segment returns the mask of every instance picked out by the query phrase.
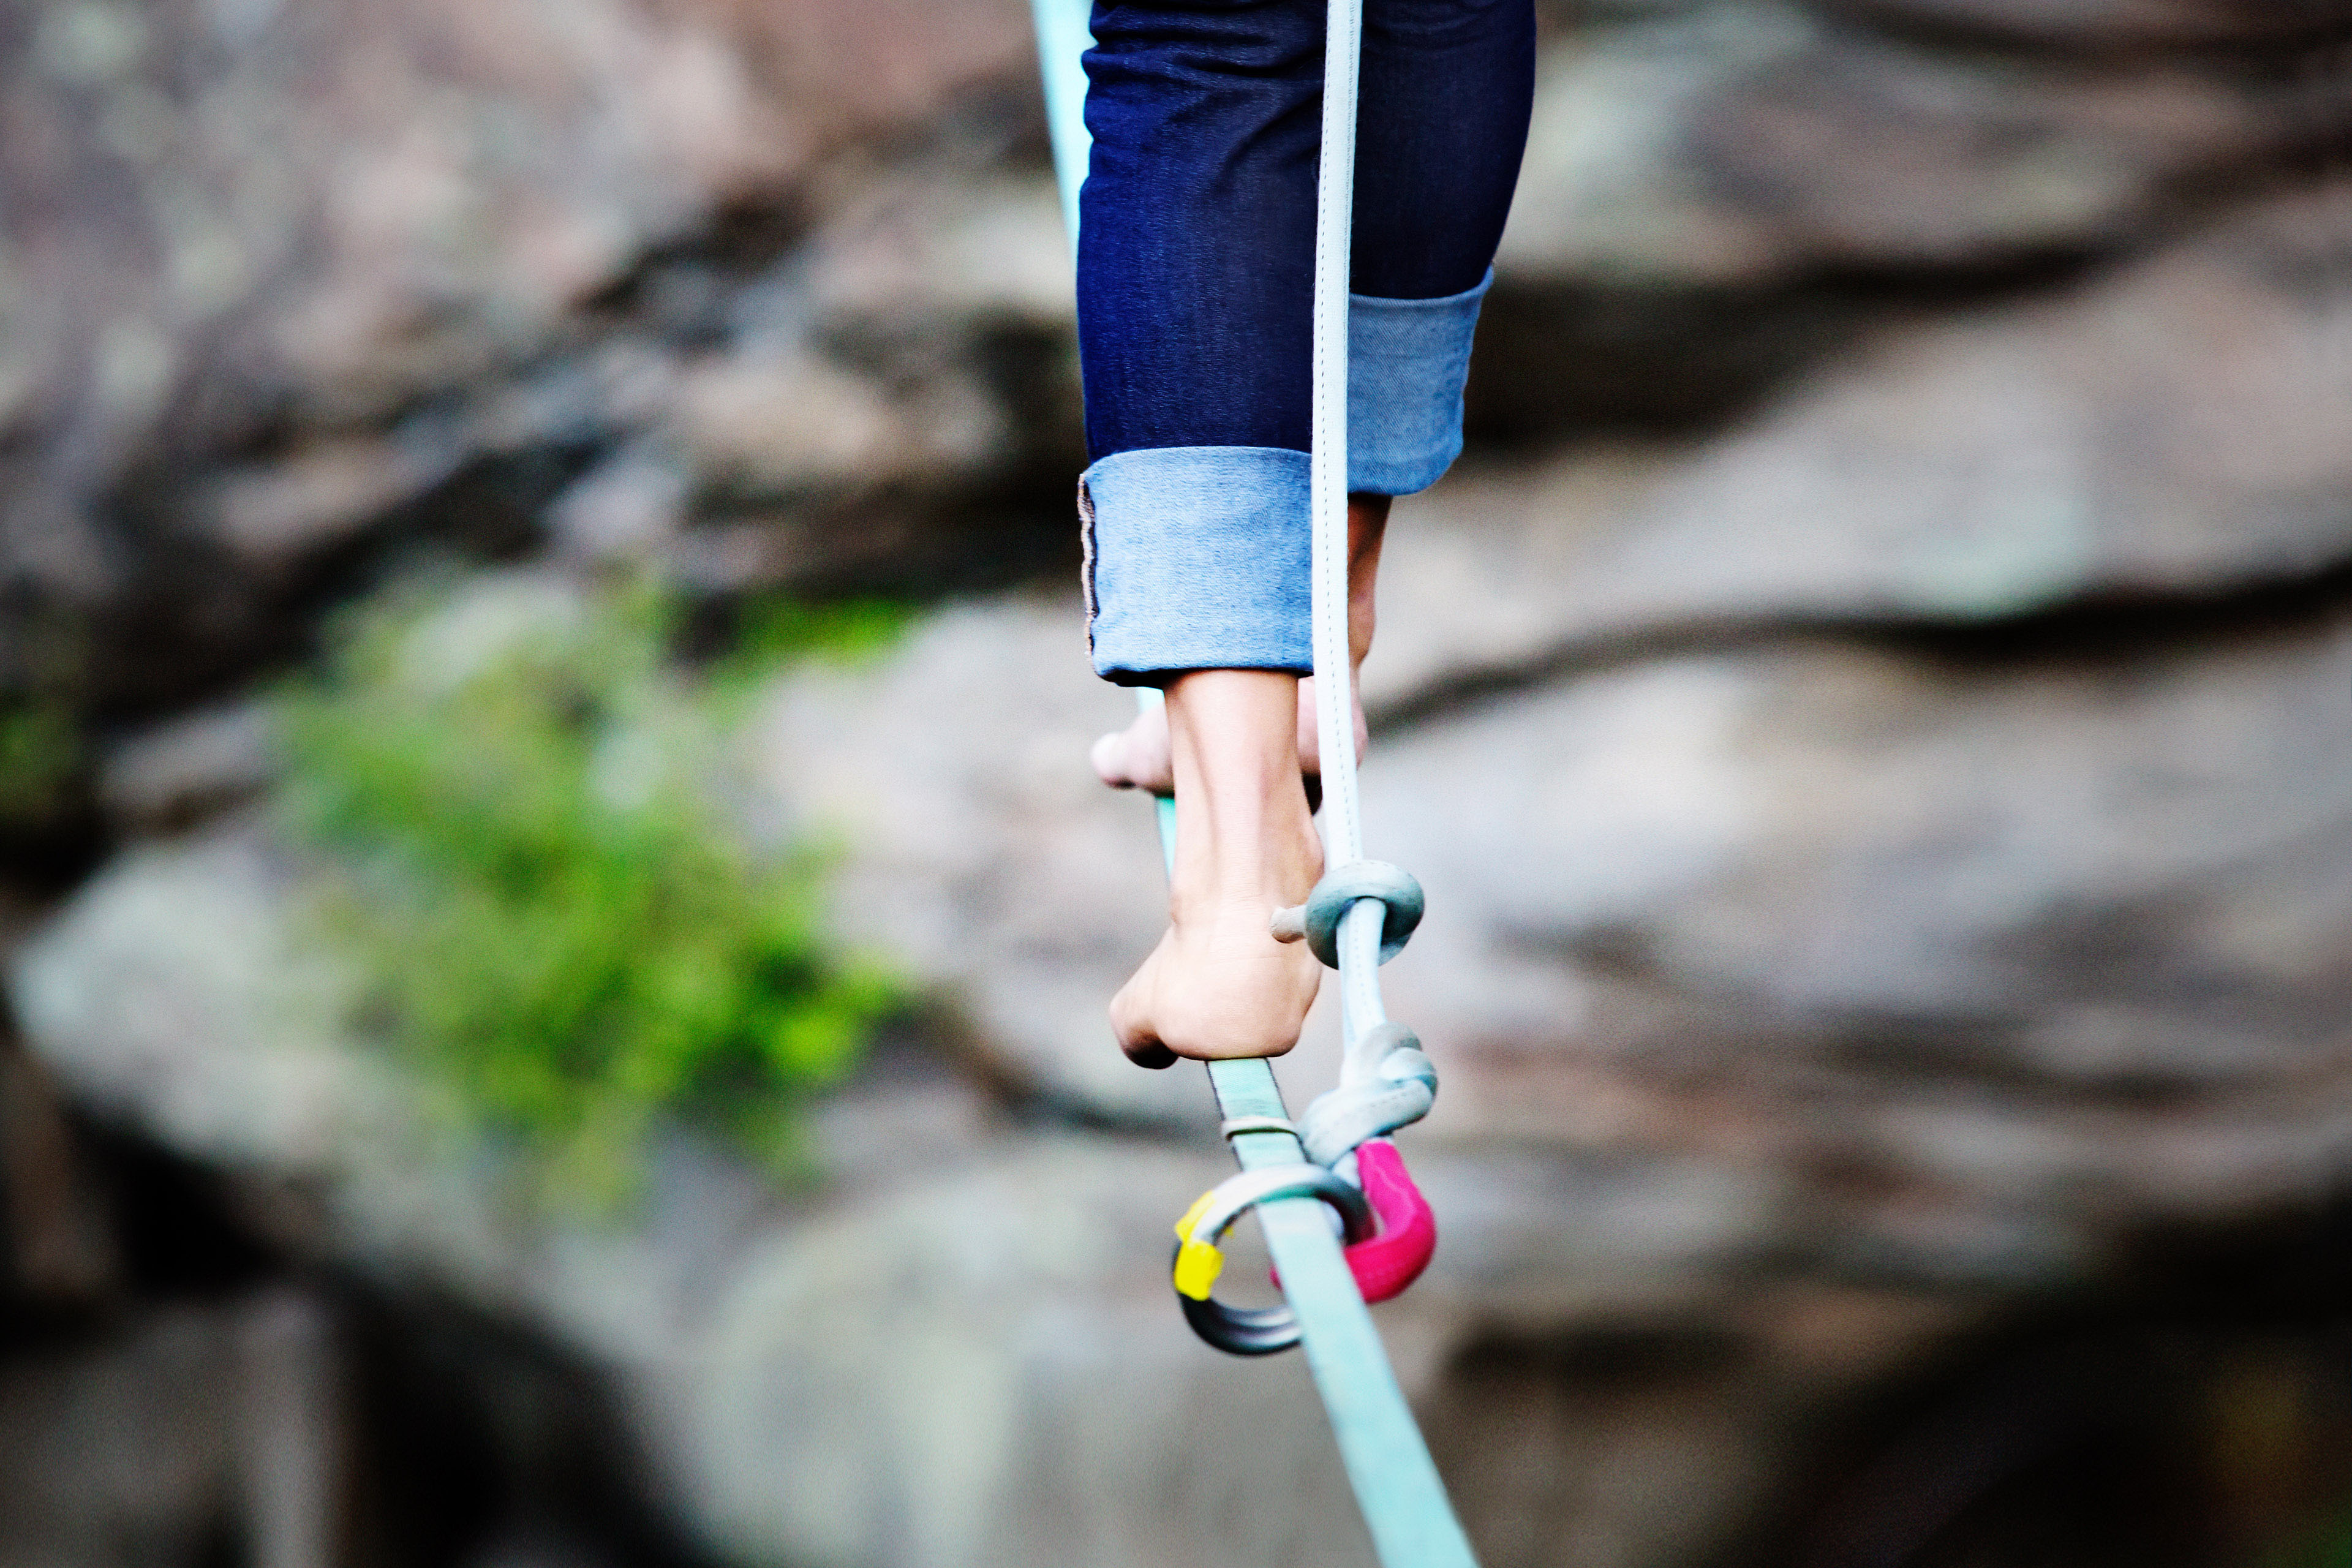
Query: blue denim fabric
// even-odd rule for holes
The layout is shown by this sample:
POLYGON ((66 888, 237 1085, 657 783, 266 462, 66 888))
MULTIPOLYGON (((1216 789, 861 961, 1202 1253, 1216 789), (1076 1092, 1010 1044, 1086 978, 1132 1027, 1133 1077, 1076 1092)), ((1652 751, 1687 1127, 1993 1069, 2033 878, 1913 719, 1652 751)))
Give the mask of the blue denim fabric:
POLYGON ((1349 489, 1351 493, 1408 495, 1433 485, 1462 450, 1464 393, 1479 306, 1492 281, 1492 269, 1474 289, 1434 300, 1399 300, 1351 295, 1349 325, 1349 489))
MULTIPOLYGON (((1194 668, 1286 668, 1265 650, 1305 647, 1305 601, 1285 585, 1183 585, 1173 579, 1206 566, 1264 576, 1305 553, 1306 487, 1278 504, 1267 451, 1304 454, 1309 442, 1312 260, 1324 0, 1097 0, 1086 113, 1094 145, 1081 202, 1078 303, 1094 510, 1092 569, 1097 665, 1132 676, 1194 668), (1210 603, 1299 617, 1295 632, 1225 617, 1206 636, 1210 603), (1231 472, 1257 474, 1242 498, 1194 492, 1231 472), (1149 452, 1171 454, 1111 479, 1105 460, 1149 452), (1195 548, 1160 536, 1207 527, 1218 542, 1195 548), (1263 533, 1245 550, 1234 531, 1245 510, 1263 533)), ((1478 301, 1515 185, 1533 94, 1534 25, 1531 0, 1365 0, 1362 97, 1356 184, 1350 345, 1369 367, 1350 379, 1350 425, 1369 460, 1351 458, 1351 484, 1395 494, 1423 487, 1458 452, 1461 380, 1478 301)))
MULTIPOLYGON (((1168 672, 1198 668, 1257 668, 1309 673, 1310 542, 1307 454, 1278 447, 1194 447, 1130 450, 1100 459, 1082 480, 1082 512, 1086 519, 1089 631, 1097 675, 1122 684, 1157 684, 1168 672)), ((1492 276, 1475 289, 1434 300, 1350 300, 1349 491, 1407 495, 1435 482, 1460 450, 1462 393, 1479 304, 1492 276)))
POLYGON ((1091 465, 1080 485, 1091 648, 1097 674, 1122 685, 1156 684, 1170 672, 1208 668, 1311 671, 1307 454, 1288 448, 1209 447, 1145 449, 1112 455, 1091 465))
MULTIPOLYGON (((1097 0, 1086 113, 1094 143, 1082 204, 1077 299, 1091 455, 1184 445, 1307 447, 1313 239, 1324 0, 1097 0)), ((1476 288, 1491 262, 1516 183, 1533 95, 1534 27, 1531 0, 1366 0, 1351 288, 1382 299, 1440 299, 1476 288)))

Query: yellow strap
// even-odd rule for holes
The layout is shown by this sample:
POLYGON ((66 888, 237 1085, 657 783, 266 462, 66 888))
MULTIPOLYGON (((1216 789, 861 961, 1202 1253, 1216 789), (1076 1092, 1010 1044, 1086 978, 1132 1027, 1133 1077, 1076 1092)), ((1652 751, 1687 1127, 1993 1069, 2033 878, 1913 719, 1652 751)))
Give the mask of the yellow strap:
POLYGON ((1212 1244, 1188 1239, 1181 1245, 1174 1263, 1173 1280, 1175 1289, 1181 1294, 1195 1300, 1207 1300, 1224 1262, 1221 1250, 1212 1244))
POLYGON ((1179 1241, 1191 1242, 1193 1226, 1216 1195, 1213 1187, 1200 1195, 1175 1223, 1174 1230, 1179 1241))
POLYGON ((1174 1231, 1181 1245, 1173 1266, 1173 1282, 1177 1292, 1196 1300, 1207 1300, 1224 1262, 1221 1252, 1213 1243, 1192 1239, 1192 1227, 1215 1197, 1214 1188, 1202 1194, 1175 1223, 1174 1231))

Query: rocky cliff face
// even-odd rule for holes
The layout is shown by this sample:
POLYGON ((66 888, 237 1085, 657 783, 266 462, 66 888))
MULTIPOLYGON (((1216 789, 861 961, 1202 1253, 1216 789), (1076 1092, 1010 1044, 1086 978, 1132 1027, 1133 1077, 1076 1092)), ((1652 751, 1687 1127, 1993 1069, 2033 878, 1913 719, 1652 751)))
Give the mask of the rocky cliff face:
POLYGON ((10 153, 0 164, 12 222, 0 347, 9 461, 4 549, 8 687, 111 711, 181 702, 286 649, 302 608, 373 547, 436 539, 494 552, 534 547, 551 520, 587 551, 641 546, 688 510, 751 510, 783 496, 843 501, 904 485, 971 493, 1018 459, 1024 435, 987 391, 991 353, 1017 359, 1023 323, 1059 314, 1049 211, 1029 214, 1006 153, 1033 133, 1023 12, 984 3, 921 15, 877 6, 119 5, 99 0, 19 14, 4 40, 10 153), (877 164, 927 170, 945 213, 896 220, 993 264, 992 278, 931 258, 961 294, 926 300, 840 252, 906 205, 877 164), (956 183, 976 169, 1016 188, 1008 202, 956 183), (886 301, 890 331, 858 332, 886 301))
MULTIPOLYGON (((577 1552, 583 1493, 635 1497, 608 1554, 925 1565, 1360 1560, 1301 1378, 1197 1353, 1165 1307, 1157 1229, 1218 1167, 1196 1079, 1135 1073, 1103 1041, 1101 1002, 1157 930, 1149 814, 1087 776, 1084 745, 1123 710, 1085 674, 1066 565, 1077 442, 1065 261, 1016 9, 686 4, 110 6, 82 0, 0 23, 6 266, 0 268, 0 692, 82 725, 93 764, 53 808, 123 848, 16 952, 11 987, 31 1049, 84 1113, 229 1177, 226 1226, 334 1282, 325 1307, 239 1278, 237 1304, 130 1329, 89 1356, 124 1388, 253 1363, 256 1334, 326 1346, 290 1385, 220 1371, 258 1409, 333 1407, 360 1433, 413 1429, 399 1400, 319 1392, 401 1361, 425 1321, 496 1389, 545 1389, 549 1356, 602 1391, 508 1423, 453 1398, 524 1500, 462 1551, 577 1552), (823 1193, 786 1199, 688 1139, 664 1153, 641 1225, 581 1231, 508 1210, 479 1160, 437 1142, 423 1097, 334 1026, 333 985, 289 942, 285 861, 235 805, 269 777, 267 734, 236 690, 306 645, 321 606, 423 553, 527 562, 529 593, 645 560, 699 594, 880 586, 934 605, 887 661, 779 681, 749 726, 762 811, 838 837, 835 922, 919 977, 936 1023, 819 1113, 823 1193), (625 1460, 532 1469, 532 1456, 619 1435, 625 1460)), ((1433 912, 1391 983, 1446 1080, 1413 1149, 1446 1227, 1436 1273, 1384 1322, 1490 1564, 2241 1560, 2318 1537, 2345 1492, 2333 1212, 2352 1154, 2352 190, 2351 13, 2317 0, 1657 2, 1549 15, 1535 141, 1478 351, 1470 457, 1437 491, 1399 507, 1369 689, 1372 847, 1423 876, 1433 912)), ((140 1230, 86 1216, 38 1137, 9 1133, 22 1295, 59 1303, 139 1298, 140 1230)), ((189 1513, 318 1527, 267 1503, 271 1449, 194 1425, 174 1448, 189 1513)), ((1321 1034, 1284 1067, 1296 1097, 1329 1072, 1321 1034)))

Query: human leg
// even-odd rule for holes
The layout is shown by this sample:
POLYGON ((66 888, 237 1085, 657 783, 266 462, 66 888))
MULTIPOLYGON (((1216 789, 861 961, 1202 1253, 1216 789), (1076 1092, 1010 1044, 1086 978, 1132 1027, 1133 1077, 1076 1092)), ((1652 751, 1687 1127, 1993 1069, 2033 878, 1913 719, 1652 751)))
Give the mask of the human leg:
MULTIPOLYGON (((1173 793, 1174 782, 1169 725, 1164 708, 1156 706, 1143 709, 1127 728, 1101 736, 1089 756, 1102 782, 1115 788, 1139 788, 1161 796, 1173 793)), ((1349 616, 1351 679, 1360 671, 1374 634, 1377 568, 1391 497, 1364 494, 1349 497, 1349 616)), ((1310 777, 1320 773, 1319 742, 1312 676, 1299 679, 1297 710, 1297 742, 1302 772, 1310 777)), ((1360 762, 1368 737, 1360 692, 1355 706, 1356 753, 1360 762)))
MULTIPOLYGON (((1534 25, 1531 0, 1366 0, 1351 287, 1350 675, 1370 650, 1379 549, 1390 498, 1427 487, 1459 452, 1462 384, 1485 279, 1506 219, 1525 143, 1533 92, 1534 25)), ((1105 784, 1165 794, 1174 786, 1166 716, 1155 708, 1096 743, 1091 758, 1105 784)), ((1286 278, 1280 287, 1257 291, 1258 310, 1233 313, 1255 332, 1278 315, 1283 329, 1271 336, 1293 369, 1304 365, 1297 280, 1286 278)), ((1279 373, 1267 378, 1268 405, 1283 413, 1255 426, 1295 437, 1299 390, 1279 373)), ((1311 684, 1303 683, 1298 721, 1302 766, 1318 772, 1311 684)), ((1293 205, 1306 198, 1295 172, 1279 198, 1293 205)), ((1121 421, 1104 419, 1113 441, 1125 438, 1121 421)), ((1100 401, 1124 411, 1128 402, 1106 390, 1100 401)), ((1363 735, 1360 701, 1356 705, 1360 757, 1363 735)))
POLYGON ((1113 1028, 1132 1058, 1157 1067, 1175 1058, 1276 1055, 1293 1044, 1319 984, 1319 965, 1270 936, 1273 910, 1304 897, 1321 861, 1300 780, 1295 721, 1297 677, 1312 667, 1307 631, 1309 345, 1321 32, 1319 0, 1103 0, 1095 9, 1087 116, 1095 139, 1080 235, 1079 321, 1092 463, 1081 491, 1088 534, 1089 635, 1097 672, 1115 681, 1165 689, 1164 763, 1177 794, 1178 834, 1168 932, 1111 1005, 1113 1028))
MULTIPOLYGON (((1306 627, 1307 349, 1321 19, 1318 0, 1129 0, 1097 6, 1087 119, 1096 137, 1081 240, 1080 331, 1095 464, 1087 473, 1089 628, 1098 672, 1122 683, 1166 685, 1166 773, 1178 795, 1179 840, 1168 934, 1113 1005, 1119 1040, 1136 1060, 1277 1054, 1294 1043, 1320 971, 1271 940, 1266 917, 1304 895, 1320 858, 1305 815, 1295 677, 1311 666, 1306 627)), ((1360 261, 1350 323, 1350 592, 1351 663, 1367 650, 1386 499, 1429 484, 1459 450, 1461 377, 1501 211, 1470 235, 1477 266, 1471 287, 1413 294, 1462 259, 1444 244, 1372 285, 1407 292, 1368 296, 1360 261)), ((1528 0, 1449 0, 1458 16, 1420 0, 1424 11, 1386 23, 1401 54, 1425 47, 1448 60, 1452 91, 1478 90, 1473 71, 1516 68, 1495 22, 1528 0)), ((1144 726, 1104 743, 1121 752, 1106 776, 1144 783, 1144 726)), ((1373 180, 1370 205, 1404 227, 1444 214, 1443 202, 1400 205, 1373 180)), ((1444 137, 1423 137, 1409 153, 1419 177, 1457 182, 1460 172, 1430 163, 1444 137)), ((1368 16, 1367 89, 1377 80, 1374 18, 1368 16)), ((1520 143, 1510 142, 1500 205, 1506 209, 1520 143)), ((1455 112, 1425 94, 1404 112, 1455 112)))
POLYGON ((1350 279, 1357 315, 1389 302, 1429 302, 1475 289, 1486 276, 1507 220, 1526 143, 1534 90, 1535 28, 1532 0, 1365 0, 1350 279))
POLYGON ((1274 910, 1303 901, 1321 871, 1321 850, 1301 792, 1294 735, 1295 680, 1276 672, 1211 669, 1188 673, 1169 685, 1166 703, 1176 774, 1177 848, 1171 880, 1171 929, 1110 1005, 1114 1030, 1124 1051, 1142 1065, 1160 1068, 1180 1056, 1205 1058, 1273 1056, 1289 1050, 1319 985, 1321 967, 1301 944, 1276 944, 1268 930, 1274 910))

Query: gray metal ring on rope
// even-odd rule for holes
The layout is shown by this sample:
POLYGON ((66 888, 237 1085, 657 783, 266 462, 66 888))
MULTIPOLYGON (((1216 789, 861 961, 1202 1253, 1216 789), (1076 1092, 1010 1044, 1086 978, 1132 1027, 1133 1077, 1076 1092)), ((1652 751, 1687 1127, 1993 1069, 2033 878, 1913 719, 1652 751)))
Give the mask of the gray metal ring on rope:
MULTIPOLYGON (((1340 1215, 1349 1243, 1371 1236, 1377 1225, 1363 1191, 1322 1166, 1301 1163, 1239 1172, 1212 1190, 1208 1204, 1194 1221, 1190 1239, 1215 1244, 1247 1210, 1265 1202, 1309 1196, 1320 1199, 1340 1215)), ((1297 1342, 1301 1333, 1295 1313, 1287 1305, 1258 1309, 1232 1308, 1212 1298, 1197 1299, 1177 1292, 1187 1322, 1201 1339, 1214 1347, 1236 1355, 1264 1355, 1286 1350, 1297 1342)))
POLYGON ((1329 968, 1339 967, 1336 942, 1339 921, 1359 899, 1371 898, 1385 907, 1379 962, 1384 964, 1401 952, 1423 917, 1425 900, 1421 886, 1411 874, 1390 863, 1362 858, 1327 872, 1310 894, 1304 908, 1303 922, 1307 944, 1318 958, 1329 968))

